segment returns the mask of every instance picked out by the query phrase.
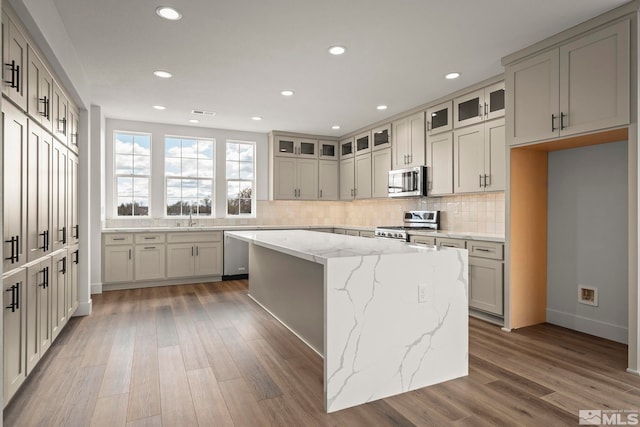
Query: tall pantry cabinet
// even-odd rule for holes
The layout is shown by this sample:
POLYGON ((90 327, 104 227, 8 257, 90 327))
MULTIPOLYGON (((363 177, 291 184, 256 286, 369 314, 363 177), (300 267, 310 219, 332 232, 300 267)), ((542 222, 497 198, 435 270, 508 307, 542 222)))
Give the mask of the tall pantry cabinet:
POLYGON ((78 306, 78 263, 81 258, 78 249, 78 110, 51 72, 11 10, 2 10, 2 78, 2 146, 3 260, 3 342, 4 408, 50 347, 78 306))

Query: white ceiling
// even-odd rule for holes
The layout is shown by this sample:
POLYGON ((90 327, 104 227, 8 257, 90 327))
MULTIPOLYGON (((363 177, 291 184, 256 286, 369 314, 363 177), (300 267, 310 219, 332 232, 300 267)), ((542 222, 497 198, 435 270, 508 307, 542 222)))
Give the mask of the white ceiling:
POLYGON ((91 103, 101 106, 106 117, 187 125, 193 108, 217 112, 214 118, 201 117, 198 126, 265 132, 275 129, 318 134, 340 136, 503 72, 501 57, 622 4, 626 0, 324 0, 320 1, 302 0, 53 0, 75 47, 91 87, 91 103), (158 5, 170 5, 180 10, 184 18, 174 22, 161 19, 154 13, 158 5), (327 47, 336 44, 347 46, 347 53, 339 58, 328 54, 327 47), (166 81, 151 74, 158 69, 170 71, 175 77, 166 81), (462 77, 454 81, 445 80, 443 76, 450 71, 462 72, 462 77), (282 89, 293 89, 296 95, 288 99, 279 94, 282 89), (156 104, 167 106, 165 112, 152 109, 156 104), (390 107, 384 112, 376 110, 380 103, 390 107), (255 114, 265 119, 259 123, 250 119, 255 114), (330 130, 333 124, 341 125, 341 130, 330 130))

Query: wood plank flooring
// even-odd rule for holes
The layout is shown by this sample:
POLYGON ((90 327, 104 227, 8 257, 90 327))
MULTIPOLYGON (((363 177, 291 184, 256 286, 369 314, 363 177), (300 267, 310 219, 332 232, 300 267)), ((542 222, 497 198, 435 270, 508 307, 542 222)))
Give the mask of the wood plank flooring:
POLYGON ((546 324, 506 333, 495 326, 470 318, 470 376, 330 414, 323 413, 323 363, 318 356, 247 297, 247 280, 107 292, 93 297, 95 311, 90 317, 73 318, 4 412, 4 426, 413 426, 578 425, 578 409, 613 409, 640 410, 640 377, 625 373, 627 346, 546 324))

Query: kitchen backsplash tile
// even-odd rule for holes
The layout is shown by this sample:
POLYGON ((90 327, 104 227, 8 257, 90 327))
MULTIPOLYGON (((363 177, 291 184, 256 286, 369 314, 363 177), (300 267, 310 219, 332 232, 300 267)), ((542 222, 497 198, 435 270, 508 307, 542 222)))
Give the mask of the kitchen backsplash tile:
MULTIPOLYGON (((441 210, 441 228, 445 230, 496 233, 505 233, 505 202, 504 193, 494 193, 450 196, 434 198, 380 199, 362 200, 349 202, 305 201, 257 201, 258 218, 245 218, 241 219, 229 218, 203 219, 198 218, 194 219, 198 226, 245 225, 273 225, 277 226, 306 225, 326 226, 337 225, 368 227, 388 225, 398 225, 402 223, 402 213, 407 210, 441 210)), ((129 218, 125 219, 106 219, 105 228, 155 227, 172 226, 187 226, 188 219, 178 219, 129 218)))

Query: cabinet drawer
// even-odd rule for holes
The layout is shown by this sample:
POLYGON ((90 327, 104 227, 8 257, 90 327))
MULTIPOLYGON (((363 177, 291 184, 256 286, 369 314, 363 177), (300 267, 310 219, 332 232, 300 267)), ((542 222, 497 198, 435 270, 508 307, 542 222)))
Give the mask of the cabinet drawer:
POLYGON ((346 235, 353 236, 360 236, 360 232, 357 230, 346 230, 345 233, 346 235))
POLYGON ((459 239, 443 238, 437 238, 435 239, 437 247, 449 247, 465 249, 466 247, 466 241, 464 240, 459 239))
POLYGON ((334 229, 333 233, 336 234, 342 234, 342 235, 346 234, 346 231, 343 229, 334 229))
POLYGON ((467 241, 467 247, 469 251, 469 256, 501 260, 503 259, 503 244, 494 242, 476 241, 467 241))
POLYGON ((436 243, 436 238, 434 237, 422 236, 410 236, 410 243, 421 245, 427 245, 434 246, 436 243))
POLYGON ((375 233, 371 231, 360 231, 359 234, 360 237, 373 238, 375 237, 375 233))
POLYGON ((129 233, 119 233, 117 234, 103 234, 103 240, 105 245, 111 245, 132 244, 133 242, 133 234, 129 233))
POLYGON ((167 233, 167 242, 172 243, 184 243, 207 242, 215 242, 222 241, 222 231, 217 231, 213 232, 187 232, 167 233))
POLYGON ((145 233, 143 234, 135 234, 135 244, 158 243, 165 243, 165 233, 145 233))

